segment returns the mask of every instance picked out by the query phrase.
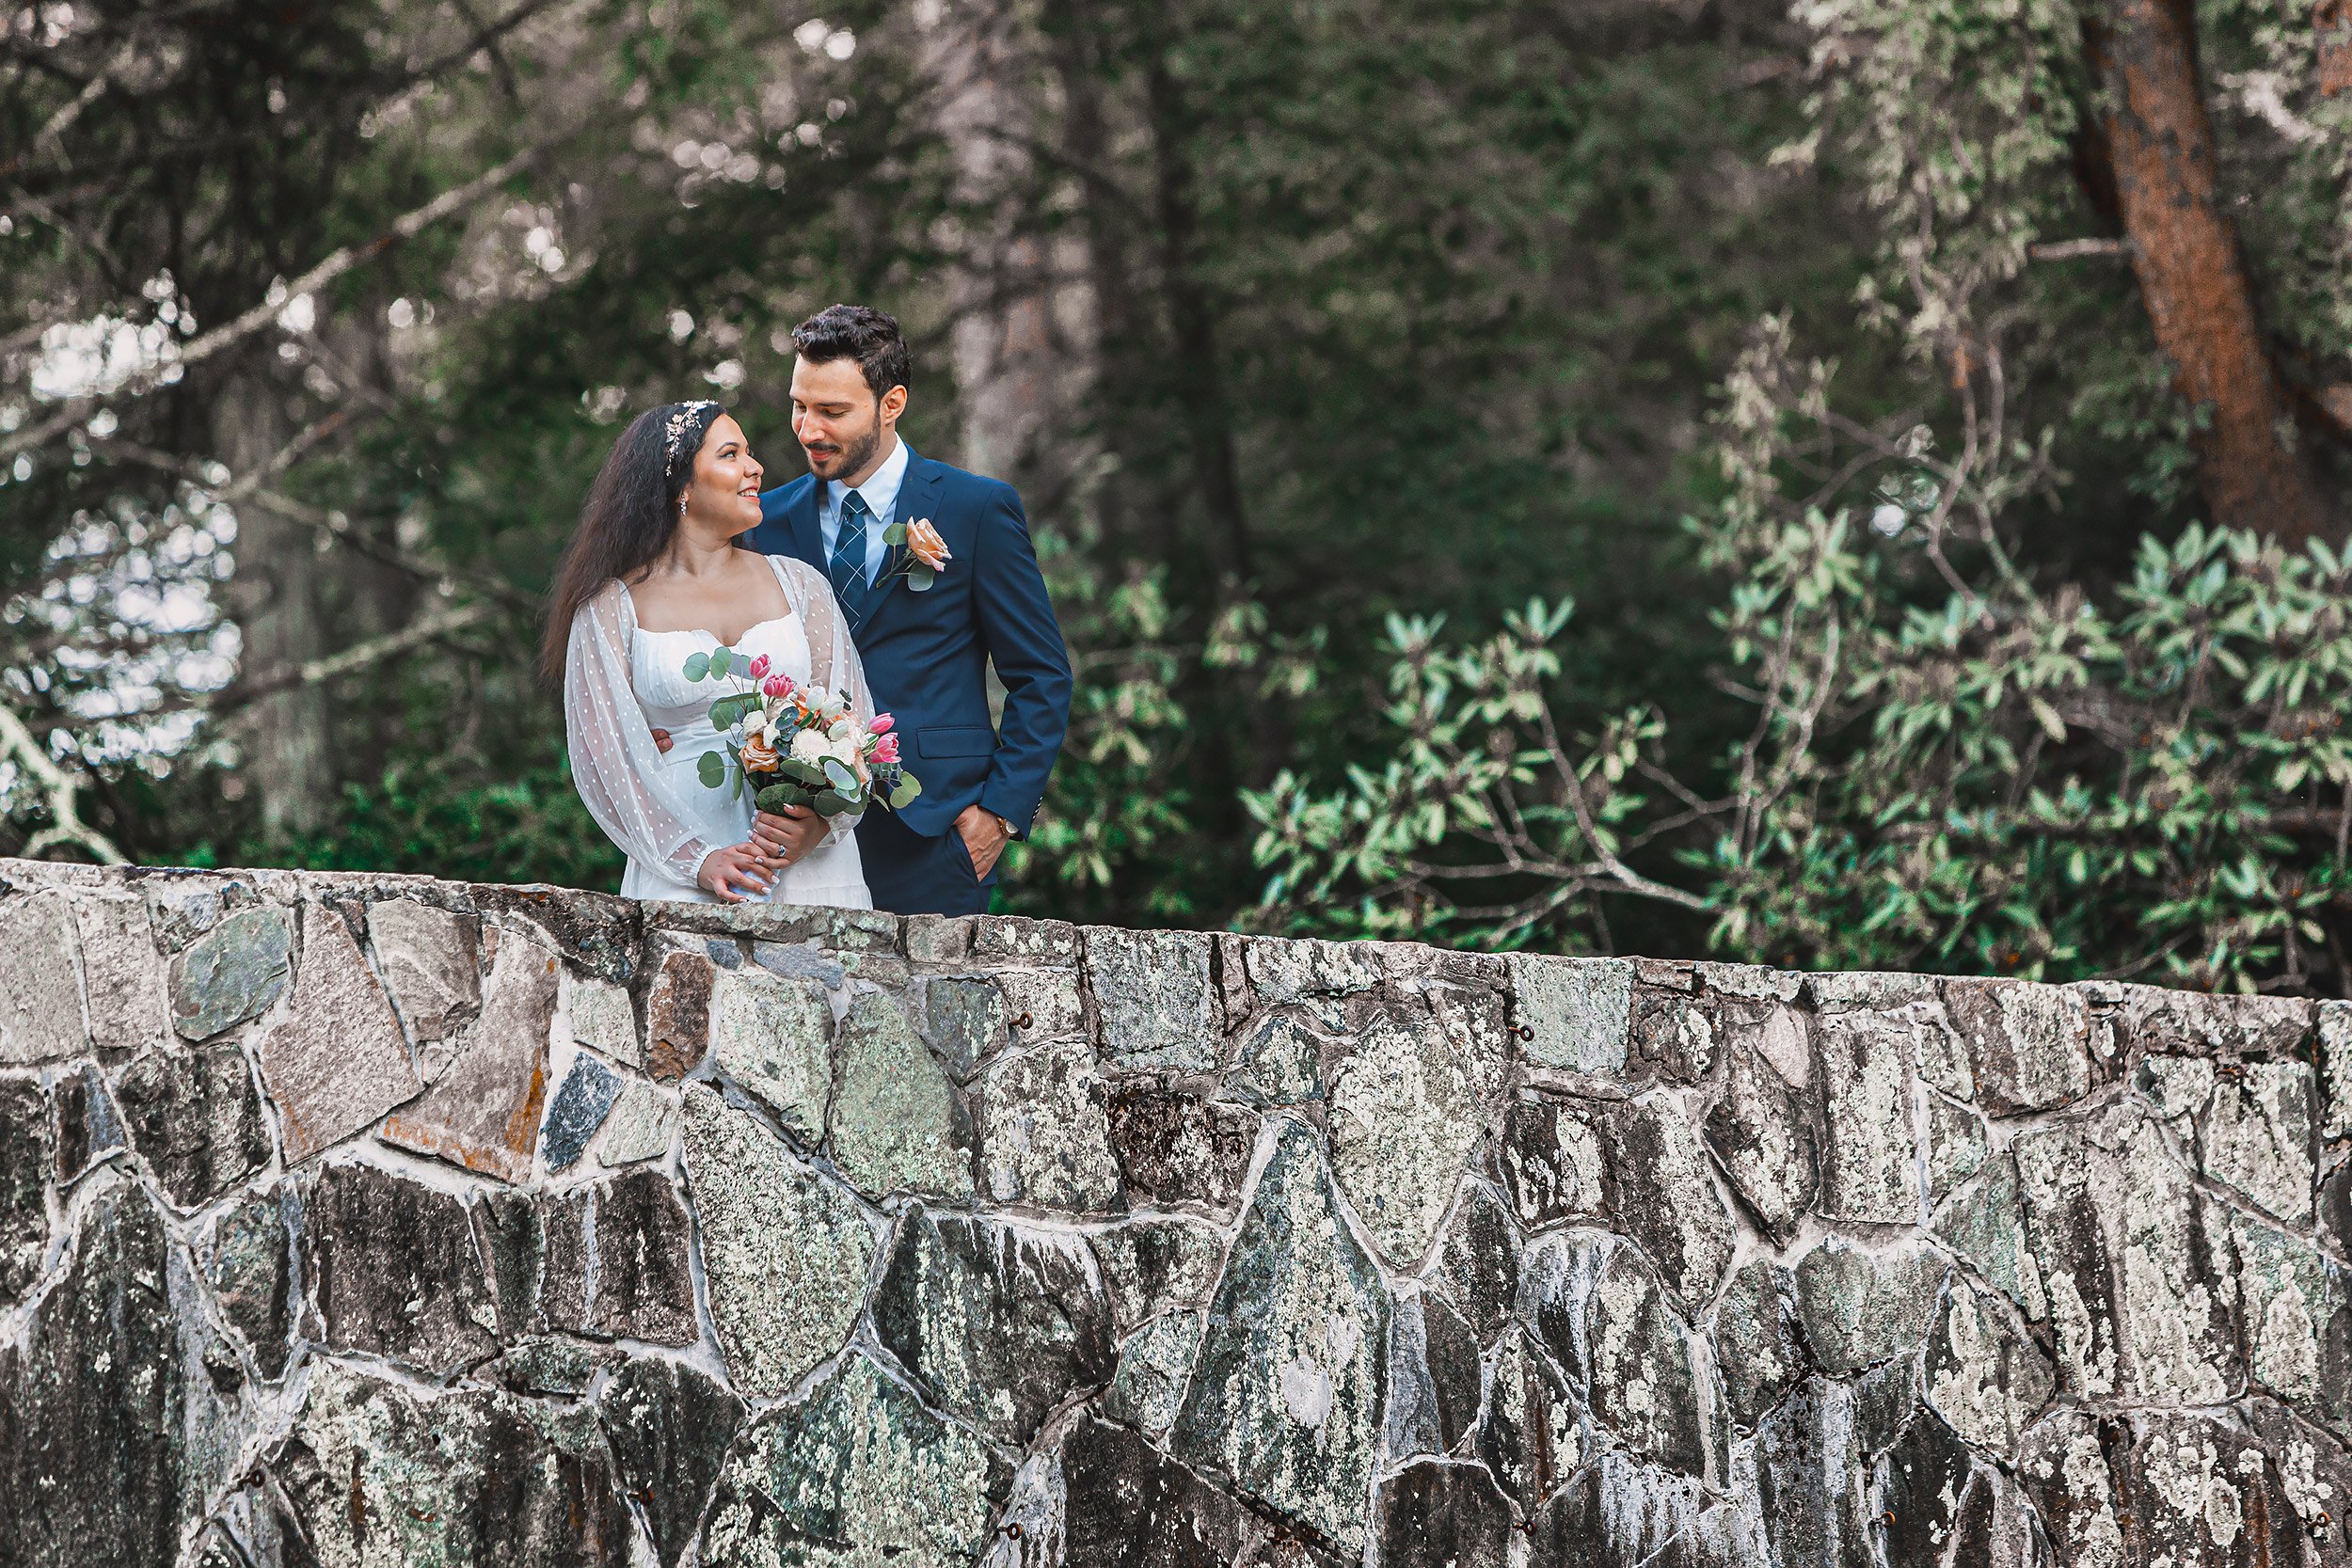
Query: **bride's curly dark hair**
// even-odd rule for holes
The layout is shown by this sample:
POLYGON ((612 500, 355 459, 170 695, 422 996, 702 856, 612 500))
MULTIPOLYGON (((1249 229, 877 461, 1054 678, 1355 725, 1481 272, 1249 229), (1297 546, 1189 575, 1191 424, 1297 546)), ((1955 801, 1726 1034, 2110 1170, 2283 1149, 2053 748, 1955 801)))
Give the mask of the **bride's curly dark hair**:
POLYGON ((691 478, 694 457, 710 427, 726 411, 713 403, 662 404, 642 413, 622 433, 593 483, 557 568, 542 642, 541 666, 550 679, 561 679, 574 614, 614 578, 627 581, 660 558, 669 546, 678 523, 677 499, 691 478), (670 424, 684 416, 679 456, 673 462, 666 448, 670 424))

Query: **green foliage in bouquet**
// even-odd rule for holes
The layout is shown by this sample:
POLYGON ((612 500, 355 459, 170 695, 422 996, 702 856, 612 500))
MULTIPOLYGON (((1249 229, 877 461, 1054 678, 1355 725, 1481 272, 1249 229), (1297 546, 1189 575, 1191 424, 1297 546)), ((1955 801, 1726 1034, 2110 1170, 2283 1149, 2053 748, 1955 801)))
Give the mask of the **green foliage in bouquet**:
MULTIPOLYGON (((869 802, 869 792, 850 768, 833 757, 815 764, 784 755, 767 783, 757 785, 755 800, 760 811, 775 813, 787 806, 807 806, 827 817, 864 811, 869 802)), ((895 784, 882 787, 879 796, 892 810, 899 810, 921 795, 921 784, 914 775, 899 768, 895 784)))

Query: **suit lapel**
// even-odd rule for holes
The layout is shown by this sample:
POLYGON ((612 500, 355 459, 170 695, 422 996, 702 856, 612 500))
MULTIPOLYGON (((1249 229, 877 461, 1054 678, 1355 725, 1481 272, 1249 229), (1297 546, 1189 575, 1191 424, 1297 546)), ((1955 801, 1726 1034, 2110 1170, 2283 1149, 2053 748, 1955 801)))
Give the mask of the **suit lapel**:
POLYGON ((789 510, 787 520, 793 550, 799 558, 813 565, 821 573, 827 569, 818 513, 819 483, 812 478, 799 500, 789 510))
MULTIPOLYGON (((942 478, 941 466, 923 458, 908 448, 909 465, 893 506, 893 526, 934 517, 937 494, 942 478)), ((899 592, 903 582, 902 567, 906 554, 904 546, 893 546, 886 548, 881 581, 867 601, 865 623, 870 625, 892 595, 899 592)))

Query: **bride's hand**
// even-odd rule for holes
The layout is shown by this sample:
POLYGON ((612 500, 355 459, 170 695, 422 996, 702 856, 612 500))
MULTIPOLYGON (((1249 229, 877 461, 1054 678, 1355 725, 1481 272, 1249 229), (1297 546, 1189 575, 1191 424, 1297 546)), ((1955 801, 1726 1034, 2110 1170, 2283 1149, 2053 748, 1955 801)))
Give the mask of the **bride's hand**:
POLYGON ((810 853, 829 829, 823 817, 808 806, 787 805, 779 814, 756 813, 752 832, 754 844, 779 864, 787 866, 810 853))
POLYGON ((701 887, 723 902, 740 902, 766 895, 773 888, 772 862, 755 844, 746 843, 713 851, 704 859, 696 877, 701 887), (734 890, 737 883, 749 891, 739 893, 734 890))

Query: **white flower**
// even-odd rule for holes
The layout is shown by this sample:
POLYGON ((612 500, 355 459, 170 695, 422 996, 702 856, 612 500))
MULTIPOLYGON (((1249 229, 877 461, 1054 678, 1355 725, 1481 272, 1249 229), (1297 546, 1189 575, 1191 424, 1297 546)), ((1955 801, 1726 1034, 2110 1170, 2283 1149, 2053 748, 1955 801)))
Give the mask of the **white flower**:
POLYGON ((811 764, 820 763, 830 751, 823 736, 814 730, 803 729, 794 736, 789 753, 796 760, 811 764))

